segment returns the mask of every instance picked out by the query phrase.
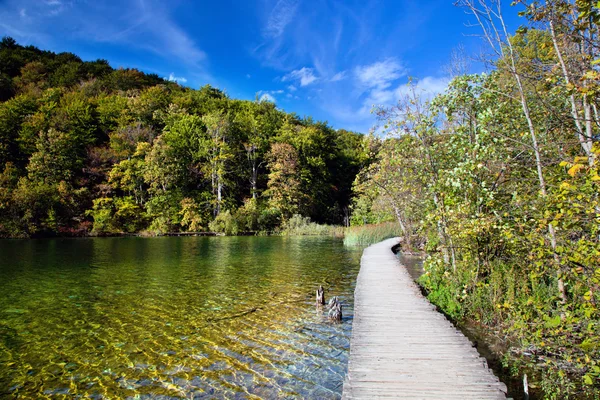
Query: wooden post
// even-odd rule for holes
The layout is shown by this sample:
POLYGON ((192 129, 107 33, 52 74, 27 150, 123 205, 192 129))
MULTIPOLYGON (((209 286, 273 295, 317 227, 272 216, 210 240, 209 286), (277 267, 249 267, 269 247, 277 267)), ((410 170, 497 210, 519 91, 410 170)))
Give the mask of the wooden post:
POLYGON ((328 306, 329 308, 328 316, 330 320, 338 322, 342 320, 342 306, 337 297, 338 296, 334 296, 329 302, 328 306))
POLYGON ((316 292, 316 302, 317 306, 325 305, 324 290, 322 286, 323 285, 320 285, 316 292))

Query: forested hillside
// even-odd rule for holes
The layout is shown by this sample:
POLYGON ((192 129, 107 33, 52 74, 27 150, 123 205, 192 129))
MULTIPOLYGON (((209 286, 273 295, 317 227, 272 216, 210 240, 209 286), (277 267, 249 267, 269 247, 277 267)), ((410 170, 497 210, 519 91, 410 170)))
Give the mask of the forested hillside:
MULTIPOLYGON (((506 28, 499 2, 467 1, 460 2, 481 26, 484 37, 493 54, 491 72, 474 75, 457 74, 445 92, 429 102, 415 88, 394 106, 377 110, 383 127, 388 133, 376 162, 361 171, 355 188, 359 197, 355 200, 354 224, 384 219, 397 219, 404 233, 404 243, 407 248, 425 245, 428 254, 421 282, 429 292, 429 298, 452 317, 474 319, 507 341, 507 361, 514 367, 514 355, 525 366, 534 366, 538 374, 533 383, 544 388, 549 398, 598 398, 600 392, 600 278, 599 123, 598 108, 600 99, 599 40, 600 5, 576 1, 530 2, 523 13, 523 27, 511 36, 505 36, 506 28)), ((453 68, 460 72, 461 60, 453 68)))
POLYGON ((31 46, 24 47, 5 37, 0 43, 0 237, 27 237, 44 234, 79 235, 145 232, 155 234, 176 231, 197 231, 214 230, 227 232, 273 230, 297 213, 318 223, 341 224, 348 220, 352 184, 356 174, 369 160, 362 135, 342 130, 334 130, 326 124, 283 112, 271 102, 236 100, 210 85, 194 90, 134 69, 114 69, 104 60, 84 62, 74 54, 43 51, 31 46))

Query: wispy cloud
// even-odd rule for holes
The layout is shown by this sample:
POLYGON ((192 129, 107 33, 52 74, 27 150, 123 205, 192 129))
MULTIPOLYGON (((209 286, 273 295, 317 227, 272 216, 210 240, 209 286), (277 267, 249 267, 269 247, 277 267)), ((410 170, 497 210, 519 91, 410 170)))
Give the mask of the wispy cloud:
POLYGON ((169 9, 156 0, 138 0, 132 8, 120 11, 128 15, 117 21, 112 21, 112 16, 118 11, 113 7, 101 8, 97 19, 92 21, 88 31, 97 41, 122 43, 151 51, 163 57, 174 57, 190 67, 201 67, 206 58, 205 52, 200 49, 195 42, 169 15, 169 9))
POLYGON ((276 38, 282 35, 287 27, 292 21, 298 7, 299 1, 297 0, 278 0, 277 2, 271 11, 265 27, 263 31, 263 35, 268 38, 276 38))
POLYGON ((347 71, 342 71, 337 73, 329 80, 332 82, 336 82, 341 81, 347 78, 347 71))
POLYGON ((394 81, 405 75, 406 70, 396 58, 387 58, 387 59, 368 65, 357 66, 354 71, 356 79, 361 86, 368 89, 373 88, 383 89, 389 87, 392 83, 394 81))
POLYGON ((166 59, 175 59, 186 66, 202 69, 206 60, 206 55, 195 42, 172 18, 168 7, 157 0, 140 0, 122 3, 67 0, 8 0, 0 3, 0 17, 3 21, 1 28, 20 39, 27 39, 33 37, 48 37, 80 40, 123 45, 136 49, 150 51, 166 59), (19 21, 17 24, 10 21, 19 21))
POLYGON ((42 2, 46 7, 46 9, 41 11, 49 16, 56 16, 64 12, 66 8, 72 5, 71 1, 50 0, 46 0, 42 2))
POLYGON ((291 92, 295 92, 297 89, 294 85, 290 85, 286 87, 288 88, 287 89, 291 92))
POLYGON ((293 71, 287 74, 282 78, 282 82, 291 81, 298 81, 301 87, 307 86, 315 82, 319 79, 314 73, 314 70, 311 68, 304 67, 293 71))

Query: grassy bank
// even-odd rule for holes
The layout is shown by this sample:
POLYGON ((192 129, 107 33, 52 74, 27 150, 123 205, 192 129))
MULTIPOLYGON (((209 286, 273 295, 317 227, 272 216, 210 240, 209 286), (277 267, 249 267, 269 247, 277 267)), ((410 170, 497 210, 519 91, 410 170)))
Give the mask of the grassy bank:
POLYGON ((344 244, 350 246, 368 246, 386 239, 401 236, 400 228, 397 223, 393 222, 380 223, 382 224, 355 226, 346 228, 344 232, 344 244))

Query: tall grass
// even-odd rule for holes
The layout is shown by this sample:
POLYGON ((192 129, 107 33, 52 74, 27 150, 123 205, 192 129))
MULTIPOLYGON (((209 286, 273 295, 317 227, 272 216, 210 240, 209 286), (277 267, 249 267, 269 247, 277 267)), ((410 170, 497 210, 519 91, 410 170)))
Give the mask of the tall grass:
POLYGON ((345 229, 344 244, 350 246, 368 246, 386 239, 401 236, 401 231, 399 225, 395 222, 388 222, 374 225, 366 225, 350 227, 345 229))
POLYGON ((309 235, 343 237, 344 233, 344 228, 340 226, 324 225, 318 224, 314 222, 311 222, 310 218, 297 215, 294 216, 282 224, 281 229, 279 233, 283 235, 294 236, 305 236, 309 235))

